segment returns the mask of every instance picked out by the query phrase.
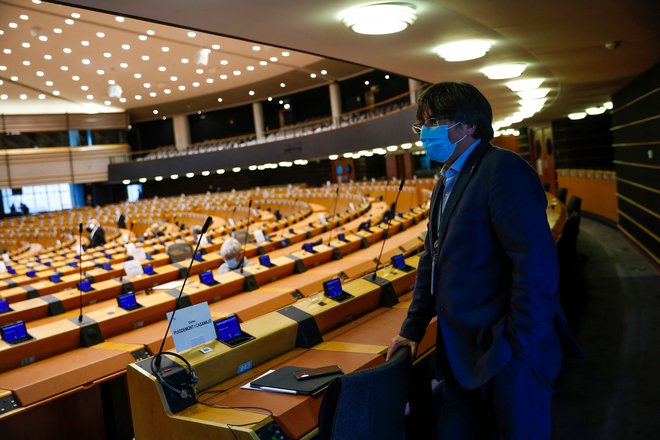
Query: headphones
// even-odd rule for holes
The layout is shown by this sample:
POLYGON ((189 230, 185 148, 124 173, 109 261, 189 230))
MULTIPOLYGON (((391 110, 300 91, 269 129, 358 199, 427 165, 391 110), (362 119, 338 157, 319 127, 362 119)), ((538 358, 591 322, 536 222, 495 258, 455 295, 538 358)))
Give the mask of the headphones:
POLYGON ((152 358, 151 365, 151 369, 161 386, 173 392, 181 397, 182 400, 191 397, 195 398, 196 390, 196 385, 199 381, 191 364, 182 356, 176 353, 170 352, 162 352, 152 358), (154 362, 158 357, 166 355, 182 360, 186 367, 186 381, 180 384, 174 384, 163 377, 161 367, 155 368, 154 362))

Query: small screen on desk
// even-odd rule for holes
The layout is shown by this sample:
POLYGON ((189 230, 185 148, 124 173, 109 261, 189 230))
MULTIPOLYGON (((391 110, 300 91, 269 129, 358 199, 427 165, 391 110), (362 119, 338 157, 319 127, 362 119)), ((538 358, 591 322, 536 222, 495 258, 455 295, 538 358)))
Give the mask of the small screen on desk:
POLYGON ((125 294, 117 296, 117 301, 120 308, 125 309, 133 308, 137 305, 135 295, 133 292, 130 292, 125 294))
POLYGON ((154 275, 155 273, 153 267, 153 265, 149 264, 147 266, 146 264, 143 268, 144 273, 148 275, 154 275))
POLYGON ((395 268, 401 270, 405 270, 406 268, 406 264, 402 254, 397 254, 391 258, 392 263, 395 268))
POLYGON ((267 267, 271 266, 270 258, 268 255, 264 255, 259 257, 259 262, 262 266, 266 266, 267 267))
POLYGON ((341 282, 339 278, 334 278, 324 282, 323 285, 325 295, 330 298, 335 298, 343 294, 342 288, 341 286, 341 282))
POLYGON ((0 313, 4 313, 9 311, 9 307, 8 300, 6 299, 0 299, 0 313))
POLYGON ((309 253, 315 253, 313 246, 311 243, 306 243, 302 245, 303 250, 304 250, 309 253))
POLYGON ((25 322, 18 322, 16 323, 10 324, 0 328, 0 334, 2 338, 5 342, 10 343, 24 339, 28 337, 25 322))
POLYGON ((77 283, 77 288, 83 292, 91 291, 92 290, 90 281, 88 280, 84 280, 77 283))
POLYGON ((108 262, 106 262, 102 264, 102 267, 103 269, 108 271, 112 269, 111 264, 108 262))
POLYGON ((201 283, 206 285, 213 284, 215 281, 213 275, 211 271, 202 272, 199 276, 201 283))
POLYGON ((226 342, 231 340, 241 335, 242 333, 238 319, 237 315, 232 315, 232 316, 219 320, 215 322, 215 327, 217 335, 220 341, 226 342))
POLYGON ((61 278, 59 274, 54 274, 49 277, 49 280, 53 283, 59 283, 61 280, 61 278))
POLYGON ((338 236, 338 240, 343 241, 345 241, 346 240, 345 235, 345 233, 339 233, 338 236))

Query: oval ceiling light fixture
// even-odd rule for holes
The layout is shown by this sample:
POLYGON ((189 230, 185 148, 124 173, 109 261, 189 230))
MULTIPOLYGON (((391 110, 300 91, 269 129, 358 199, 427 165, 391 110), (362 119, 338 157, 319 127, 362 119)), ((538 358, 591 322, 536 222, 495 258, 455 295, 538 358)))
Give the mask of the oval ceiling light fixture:
POLYGON ((529 79, 523 79, 511 81, 506 83, 506 85, 512 92, 517 92, 535 89, 539 88, 542 83, 544 82, 544 78, 533 78, 529 79))
POLYGON ((589 115, 594 115, 603 114, 606 110, 607 109, 603 106, 599 107, 590 107, 585 110, 585 112, 589 115))
POLYGON ((401 32, 414 23, 417 17, 415 6, 409 3, 394 2, 392 3, 380 3, 356 7, 344 10, 340 14, 339 19, 345 26, 357 33, 368 35, 381 35, 401 32))
POLYGON ((575 112, 577 113, 572 113, 568 114, 568 118, 571 120, 578 120, 583 119, 587 116, 586 112, 575 112))
POLYGON ((528 100, 545 98, 551 90, 548 88, 535 88, 537 89, 524 90, 517 93, 519 97, 524 100, 528 100))
POLYGON ((492 80, 505 79, 517 77, 523 73, 527 66, 527 64, 523 63, 509 63, 503 64, 493 65, 486 67, 479 71, 492 80))
POLYGON ((433 51, 448 62, 457 62, 471 60, 483 57, 490 49, 493 45, 495 41, 482 39, 472 39, 453 42, 440 45, 434 48, 433 51))

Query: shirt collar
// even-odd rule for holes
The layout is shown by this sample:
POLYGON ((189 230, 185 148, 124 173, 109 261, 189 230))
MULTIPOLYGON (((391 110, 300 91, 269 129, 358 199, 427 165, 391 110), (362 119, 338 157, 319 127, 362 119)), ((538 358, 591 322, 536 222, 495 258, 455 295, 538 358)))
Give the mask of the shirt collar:
POLYGON ((449 169, 453 171, 451 174, 457 175, 462 169, 465 163, 472 152, 476 147, 480 141, 480 139, 478 139, 463 152, 453 163, 449 169))

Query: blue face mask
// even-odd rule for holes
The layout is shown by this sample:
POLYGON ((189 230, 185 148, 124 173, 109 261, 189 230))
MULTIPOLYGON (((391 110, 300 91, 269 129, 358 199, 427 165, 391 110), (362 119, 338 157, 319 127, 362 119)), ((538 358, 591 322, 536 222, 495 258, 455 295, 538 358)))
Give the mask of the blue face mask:
POLYGON ((233 258, 226 261, 228 267, 233 270, 234 269, 236 269, 239 265, 239 261, 233 258))
POLYGON ((452 144, 448 136, 448 130, 460 124, 459 122, 451 126, 445 125, 440 125, 433 127, 422 126, 420 138, 426 151, 427 156, 432 160, 444 163, 451 157, 455 150, 457 144, 467 136, 467 135, 452 144))

